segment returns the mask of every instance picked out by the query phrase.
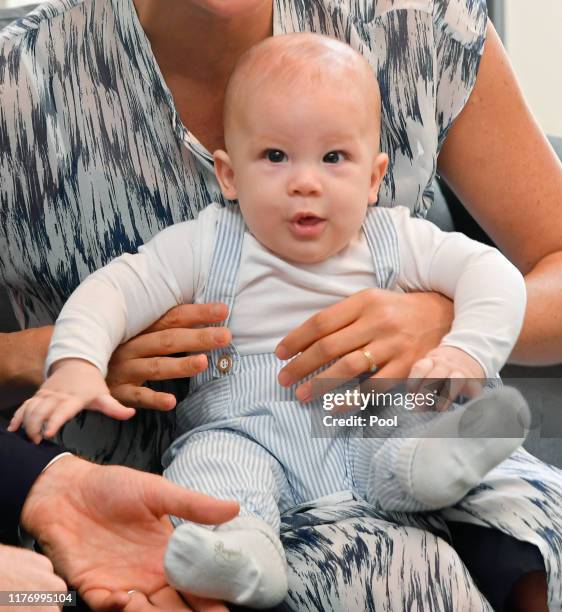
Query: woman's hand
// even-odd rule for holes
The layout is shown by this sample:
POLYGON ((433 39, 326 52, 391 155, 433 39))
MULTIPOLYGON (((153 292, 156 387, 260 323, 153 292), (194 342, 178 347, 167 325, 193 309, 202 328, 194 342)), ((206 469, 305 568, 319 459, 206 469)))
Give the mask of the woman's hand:
POLYGON ((118 347, 110 360, 106 380, 112 396, 125 406, 161 410, 170 410, 176 404, 173 394, 158 392, 141 385, 147 381, 159 381, 193 376, 207 368, 207 357, 202 352, 228 345, 231 340, 230 332, 225 328, 200 326, 221 322, 227 317, 228 309, 225 304, 216 303, 212 304, 188 304, 175 307, 139 335, 118 347), (170 355, 188 352, 200 354, 176 357, 170 355))
POLYGON ((288 359, 301 353, 280 371, 278 379, 281 386, 290 386, 330 361, 338 359, 335 363, 317 376, 298 387, 296 393, 299 400, 305 402, 313 398, 313 382, 323 380, 336 382, 323 384, 322 392, 326 391, 369 370, 372 364, 363 351, 368 351, 377 367, 377 374, 372 378, 385 379, 406 378, 414 363, 438 345, 445 334, 449 331, 453 317, 453 306, 451 301, 437 293, 412 293, 402 294, 380 289, 368 289, 359 292, 337 304, 321 311, 285 337, 276 348, 276 355, 281 359, 288 359))
MULTIPOLYGON (((228 345, 231 340, 229 329, 203 326, 224 321, 228 314, 227 306, 220 303, 206 304, 188 304, 174 307, 142 333, 117 348, 110 361, 106 380, 112 396, 124 405, 136 408, 168 410, 174 407, 175 399, 172 394, 157 392, 142 386, 147 381, 166 380, 191 376, 206 369, 208 360, 202 352, 228 345), (199 353, 181 357, 170 357, 178 353, 199 353)), ((42 384, 44 365, 53 330, 53 325, 0 335, 0 384, 17 386, 38 387, 42 384)))

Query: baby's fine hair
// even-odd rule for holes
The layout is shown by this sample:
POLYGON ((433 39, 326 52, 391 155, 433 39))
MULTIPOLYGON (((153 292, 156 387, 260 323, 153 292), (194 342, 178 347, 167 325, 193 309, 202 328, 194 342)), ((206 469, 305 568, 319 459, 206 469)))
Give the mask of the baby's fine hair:
POLYGON ((345 43, 322 35, 310 33, 294 33, 270 37, 252 47, 240 57, 228 81, 225 92, 223 121, 226 135, 231 126, 235 108, 244 102, 251 93, 274 83, 297 92, 295 99, 304 91, 315 90, 320 84, 333 82, 338 77, 346 77, 349 87, 355 87, 365 95, 367 104, 372 104, 375 116, 380 117, 381 109, 380 92, 374 72, 365 58, 345 43))

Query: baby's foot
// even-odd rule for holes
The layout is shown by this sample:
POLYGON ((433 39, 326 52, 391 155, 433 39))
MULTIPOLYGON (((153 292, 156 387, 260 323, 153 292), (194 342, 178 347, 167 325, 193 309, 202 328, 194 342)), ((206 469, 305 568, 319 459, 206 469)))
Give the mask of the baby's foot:
POLYGON ((253 517, 240 517, 212 530, 190 523, 183 524, 176 528, 169 542, 164 561, 166 574, 169 584, 177 589, 191 594, 220 600, 259 609, 272 607, 282 602, 287 592, 287 580, 285 555, 279 538, 265 522, 253 517))
POLYGON ((423 437, 406 442, 399 452, 397 476, 405 490, 429 510, 450 506, 458 502, 474 487, 481 482, 485 475, 514 452, 523 442, 530 428, 531 416, 527 403, 521 394, 515 388, 503 387, 486 393, 454 411, 443 413, 423 432, 423 437))

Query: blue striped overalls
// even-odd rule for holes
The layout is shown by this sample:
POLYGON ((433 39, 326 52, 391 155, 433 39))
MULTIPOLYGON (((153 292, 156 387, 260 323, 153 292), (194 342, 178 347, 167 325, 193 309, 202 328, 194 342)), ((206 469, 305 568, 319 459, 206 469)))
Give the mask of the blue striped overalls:
MULTIPOLYGON (((239 500, 242 514, 259 516, 281 533, 289 563, 290 601, 295 609, 369 610, 375 593, 380 591, 380 600, 390 601, 394 595, 391 586, 396 581, 396 597, 404 595, 404 574, 415 582, 434 584, 437 588, 432 600, 419 609, 453 609, 449 603, 455 602, 454 610, 491 610, 454 554, 438 536, 447 537, 446 519, 491 527, 537 546, 543 556, 549 580, 549 609, 562 611, 562 479, 560 471, 539 461, 521 449, 487 475, 484 481, 454 507, 427 513, 382 512, 365 501, 365 491, 359 491, 353 468, 358 463, 356 438, 312 438, 310 432, 310 410, 322 409, 320 405, 304 408, 295 399, 293 390, 280 387, 276 378, 282 364, 273 354, 239 355, 233 342, 228 348, 211 351, 208 369, 194 378, 190 396, 177 407, 178 426, 183 433, 164 455, 165 476, 184 486, 222 498, 239 500), (308 589, 317 578, 310 566, 325 564, 329 558, 333 573, 312 600, 308 589), (308 525, 309 547, 292 549, 291 530, 308 525), (423 541, 434 552, 428 556, 414 554, 423 541), (341 521, 347 519, 353 527, 341 538, 341 521), (366 583, 365 565, 375 565, 367 574, 372 583, 366 583), (321 525, 338 521, 338 528, 321 525), (342 607, 334 606, 334 594, 342 607)), ((222 301, 232 310, 245 226, 237 206, 222 209, 217 226, 213 255, 208 275, 205 302, 222 301)), ((393 288, 398 271, 399 260, 397 237, 392 220, 384 209, 370 210, 363 227, 374 259, 374 287, 393 288)), ((398 599, 383 610, 403 609, 404 601, 398 599)))
MULTIPOLYGON (((235 498, 241 503, 241 514, 254 514, 265 520, 278 532, 280 526, 279 513, 302 503, 341 491, 357 489, 352 467, 355 463, 356 439, 343 436, 331 438, 316 438, 311 436, 311 411, 323 411, 319 401, 304 407, 294 397, 294 390, 281 387, 277 382, 277 375, 283 363, 273 354, 239 355, 233 342, 228 348, 212 351, 208 369, 195 378, 192 392, 187 400, 178 406, 178 423, 180 430, 187 433, 174 443, 166 460, 172 455, 176 458, 166 473, 168 477, 196 490, 212 491, 218 497, 235 498)), ((217 226, 213 255, 209 270, 205 296, 205 302, 218 301, 226 303, 232 311, 245 228, 244 222, 237 206, 221 209, 217 226)), ((363 228, 372 253, 375 273, 373 285, 383 288, 393 288, 398 273, 399 257, 394 225, 385 208, 368 214, 363 228)))

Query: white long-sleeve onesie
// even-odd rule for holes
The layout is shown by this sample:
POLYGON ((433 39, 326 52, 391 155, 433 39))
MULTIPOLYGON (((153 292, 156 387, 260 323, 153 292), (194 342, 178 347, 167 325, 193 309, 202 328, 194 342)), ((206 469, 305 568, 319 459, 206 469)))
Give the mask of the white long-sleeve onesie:
MULTIPOLYGON (((46 373, 55 361, 70 357, 81 358, 94 364, 105 374, 110 356, 118 345, 139 333, 171 308, 181 303, 202 303, 220 205, 211 204, 194 220, 168 227, 140 248, 137 255, 125 254, 91 275, 76 289, 59 315, 46 362, 46 373)), ((441 344, 461 348, 480 363, 487 377, 493 377, 506 361, 520 332, 526 304, 525 286, 522 276, 512 264, 496 250, 471 240, 459 233, 445 233, 428 221, 411 218, 408 209, 399 207, 390 210, 399 241, 400 265, 396 291, 437 291, 454 300, 455 318, 451 329, 441 344)), ((296 264, 283 260, 262 245, 246 230, 243 245, 238 285, 229 326, 239 354, 271 352, 285 335, 315 313, 363 289, 373 286, 372 258, 363 232, 339 253, 325 261, 311 265, 296 264)))

